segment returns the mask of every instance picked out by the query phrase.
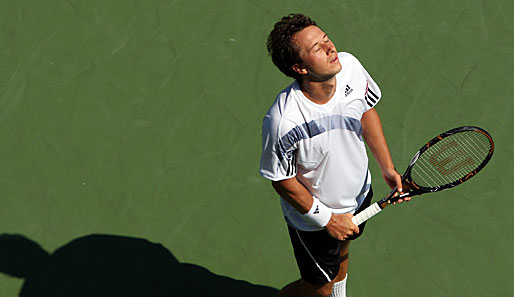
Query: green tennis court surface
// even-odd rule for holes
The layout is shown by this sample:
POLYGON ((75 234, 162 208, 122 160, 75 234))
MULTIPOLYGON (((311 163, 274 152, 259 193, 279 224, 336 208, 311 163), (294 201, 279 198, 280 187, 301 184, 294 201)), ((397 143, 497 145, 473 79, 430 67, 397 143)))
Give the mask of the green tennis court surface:
MULTIPOLYGON (((414 152, 426 141, 438 133, 462 125, 477 125, 491 132, 497 149, 489 165, 476 178, 456 189, 428 196, 385 211, 368 223, 365 235, 352 244, 348 289, 348 296, 514 296, 514 255, 514 210, 510 188, 514 175, 514 143, 512 139, 514 84, 514 2, 508 1, 144 1, 0 1, 0 204, 0 233, 21 234, 51 253, 65 250, 69 242, 95 234, 117 239, 115 246, 121 253, 110 252, 87 272, 112 269, 114 275, 135 267, 128 259, 138 258, 141 265, 153 260, 146 251, 135 248, 130 242, 161 243, 166 258, 176 264, 169 275, 189 276, 207 287, 191 292, 178 288, 172 296, 272 296, 277 289, 298 277, 277 197, 267 181, 258 175, 261 119, 277 93, 291 82, 275 69, 266 53, 265 40, 275 21, 289 12, 303 12, 313 17, 329 34, 340 51, 349 51, 359 58, 381 87, 384 96, 378 108, 397 168, 404 169, 414 152)), ((18 296, 24 280, 0 273, 0 296, 18 296)), ((0 269, 15 258, 5 247, 14 242, 0 240, 0 269)), ((376 165, 371 163, 377 197, 387 192, 376 165)), ((93 240, 80 249, 99 256, 108 248, 93 240)), ((43 264, 30 260, 25 249, 13 248, 25 261, 19 270, 43 264)), ((104 293, 111 290, 119 276, 97 288, 104 293)), ((78 273, 82 266, 66 260, 70 274, 78 273)), ((49 279, 42 280, 43 288, 51 288, 49 279)))

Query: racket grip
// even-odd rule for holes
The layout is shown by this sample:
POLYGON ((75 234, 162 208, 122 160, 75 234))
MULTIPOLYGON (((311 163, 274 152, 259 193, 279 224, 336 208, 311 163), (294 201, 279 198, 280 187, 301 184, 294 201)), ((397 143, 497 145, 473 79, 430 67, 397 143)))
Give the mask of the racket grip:
POLYGON ((352 222, 357 226, 361 224, 380 212, 382 211, 382 209, 376 201, 375 203, 371 205, 353 217, 352 218, 352 222))

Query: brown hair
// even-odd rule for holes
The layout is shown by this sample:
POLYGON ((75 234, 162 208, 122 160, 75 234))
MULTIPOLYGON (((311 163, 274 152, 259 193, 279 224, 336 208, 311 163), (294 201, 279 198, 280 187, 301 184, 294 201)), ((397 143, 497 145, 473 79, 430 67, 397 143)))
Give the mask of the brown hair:
POLYGON ((274 25, 273 29, 268 36, 267 43, 267 49, 272 58, 273 62, 279 70, 287 76, 292 77, 299 80, 302 76, 292 69, 293 64, 302 64, 299 54, 298 48, 291 42, 293 35, 307 27, 312 25, 316 26, 316 22, 307 16, 300 14, 291 14, 284 17, 274 25))

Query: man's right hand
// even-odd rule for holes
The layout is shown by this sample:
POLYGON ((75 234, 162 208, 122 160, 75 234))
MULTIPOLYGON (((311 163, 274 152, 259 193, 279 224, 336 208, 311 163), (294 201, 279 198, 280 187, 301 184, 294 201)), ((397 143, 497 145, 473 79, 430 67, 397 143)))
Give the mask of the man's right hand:
POLYGON ((342 214, 332 214, 332 216, 325 228, 329 235, 334 238, 342 241, 347 239, 348 237, 359 233, 359 229, 357 225, 354 224, 351 220, 353 216, 351 213, 346 213, 342 214))

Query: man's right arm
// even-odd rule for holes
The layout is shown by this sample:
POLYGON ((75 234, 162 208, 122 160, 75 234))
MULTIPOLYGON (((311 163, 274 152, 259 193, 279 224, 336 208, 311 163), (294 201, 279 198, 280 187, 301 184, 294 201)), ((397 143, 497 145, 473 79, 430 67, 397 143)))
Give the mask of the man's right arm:
MULTIPOLYGON (((277 193, 298 211, 303 215, 307 214, 312 207, 314 200, 309 191, 294 177, 293 178, 277 181, 273 181, 272 184, 277 193)), ((358 227, 350 219, 354 216, 348 212, 344 214, 333 214, 325 227, 329 235, 339 240, 343 240, 352 235, 359 233, 358 227)))
POLYGON ((272 181, 272 184, 277 193, 299 212, 302 214, 306 214, 311 208, 313 203, 313 198, 309 191, 294 177, 293 178, 277 181, 272 181))

